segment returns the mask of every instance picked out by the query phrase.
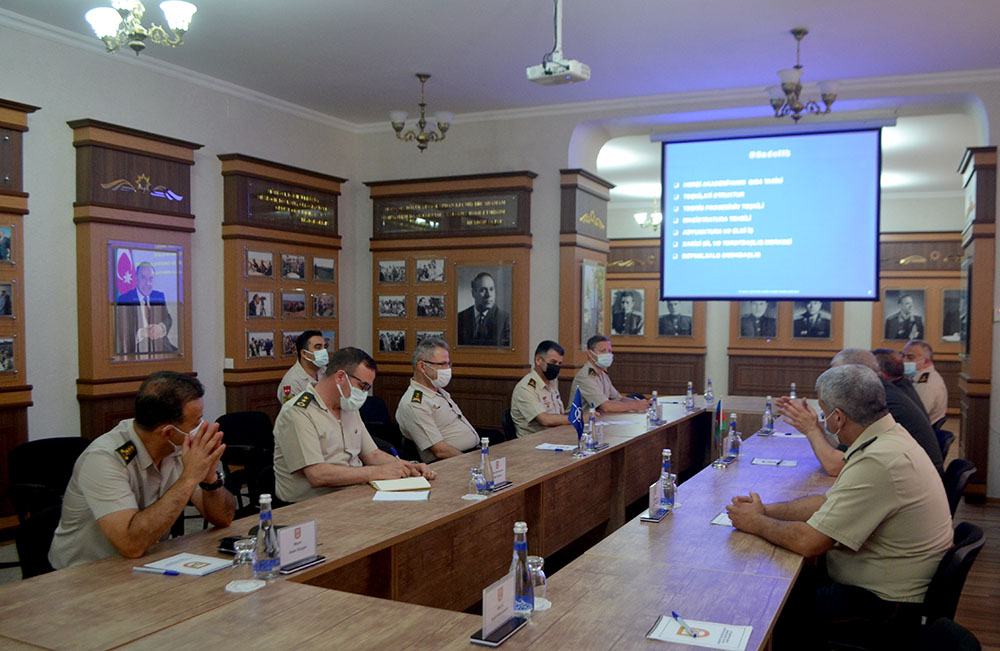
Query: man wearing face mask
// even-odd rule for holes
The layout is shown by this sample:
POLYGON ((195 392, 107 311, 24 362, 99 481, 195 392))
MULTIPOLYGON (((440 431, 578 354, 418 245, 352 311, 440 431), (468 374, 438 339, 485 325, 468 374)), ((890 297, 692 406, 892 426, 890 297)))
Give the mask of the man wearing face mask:
POLYGON ((298 336, 295 343, 298 360, 285 374, 278 386, 277 395, 280 406, 315 383, 322 377, 329 359, 324 338, 319 330, 307 330, 298 336))
POLYGON ((363 350, 347 346, 331 355, 323 379, 282 406, 274 426, 274 463, 276 495, 285 502, 298 502, 329 493, 339 488, 375 480, 422 476, 433 480, 437 475, 423 464, 411 464, 379 450, 362 422, 359 412, 375 379, 377 368, 375 361, 363 350))
POLYGON ((557 377, 562 366, 564 350, 557 342, 546 340, 540 343, 535 351, 533 369, 517 383, 513 392, 511 402, 511 416, 515 425, 518 437, 524 437, 550 427, 569 424, 559 393, 557 377))
POLYGON ((130 558, 139 558, 153 544, 166 538, 172 525, 190 501, 208 521, 223 528, 231 523, 235 512, 235 499, 225 488, 217 468, 225 447, 218 424, 208 424, 203 419, 203 388, 198 380, 180 373, 162 371, 151 374, 141 385, 135 400, 135 418, 121 421, 114 429, 94 440, 77 460, 63 500, 61 517, 49 551, 49 561, 55 569, 79 565, 118 554, 130 558))
POLYGON ((611 341, 605 335, 597 334, 588 339, 587 346, 588 360, 577 373, 571 386, 569 401, 572 401, 579 386, 584 406, 591 404, 606 413, 633 412, 644 412, 648 407, 649 401, 623 397, 612 384, 607 372, 613 361, 611 341))
POLYGON ((479 435, 444 388, 449 383, 452 373, 448 345, 442 338, 430 337, 422 340, 416 345, 412 359, 414 374, 406 391, 401 398, 395 416, 403 436, 413 441, 420 452, 421 459, 426 463, 459 455, 476 448, 479 443, 479 435))
MULTIPOLYGON (((922 407, 908 398, 903 391, 881 376, 875 356, 869 351, 861 349, 843 349, 831 360, 831 367, 846 365, 861 365, 875 372, 883 386, 883 393, 888 409, 894 420, 914 438, 925 451, 939 475, 943 474, 943 462, 939 443, 928 418, 922 407)), ((815 411, 807 405, 805 400, 795 401, 784 396, 775 401, 782 417, 806 436, 823 468, 830 476, 837 476, 845 466, 842 444, 828 428, 825 432, 815 411)))
POLYGON ((903 351, 903 361, 904 373, 911 379, 932 423, 937 423, 946 417, 948 398, 946 386, 941 376, 934 367, 933 360, 933 351, 930 345, 918 338, 905 344, 903 351))

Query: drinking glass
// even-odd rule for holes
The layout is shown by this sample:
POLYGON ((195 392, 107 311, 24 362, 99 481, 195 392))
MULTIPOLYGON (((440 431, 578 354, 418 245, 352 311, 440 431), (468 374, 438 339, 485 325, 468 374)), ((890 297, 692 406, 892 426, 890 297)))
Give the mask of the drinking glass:
POLYGON ((532 578, 534 594, 534 610, 539 611, 546 610, 551 607, 551 602, 546 599, 546 577, 543 571, 544 558, 537 556, 528 556, 527 561, 532 578))
POLYGON ((235 541, 235 555, 232 566, 229 571, 232 579, 225 587, 226 592, 242 593, 251 592, 265 586, 265 581, 254 578, 254 566, 256 543, 255 538, 246 538, 235 541))

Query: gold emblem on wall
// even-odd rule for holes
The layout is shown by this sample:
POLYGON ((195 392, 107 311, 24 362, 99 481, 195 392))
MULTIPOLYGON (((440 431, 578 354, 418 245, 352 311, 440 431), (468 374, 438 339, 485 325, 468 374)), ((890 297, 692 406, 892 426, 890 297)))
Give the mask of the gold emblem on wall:
POLYGON ((162 184, 152 187, 150 177, 146 174, 138 174, 134 182, 121 178, 105 183, 101 183, 101 188, 113 192, 140 192, 154 197, 167 199, 169 201, 183 201, 183 196, 177 194, 162 184))
POLYGON ((589 212, 585 213, 578 218, 579 222, 595 226, 602 230, 606 230, 606 225, 596 214, 596 210, 590 210, 589 212))

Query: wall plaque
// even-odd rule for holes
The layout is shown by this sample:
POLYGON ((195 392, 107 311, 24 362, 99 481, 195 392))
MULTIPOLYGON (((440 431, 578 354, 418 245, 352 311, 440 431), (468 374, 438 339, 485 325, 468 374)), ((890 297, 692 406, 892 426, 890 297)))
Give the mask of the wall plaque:
POLYGON ((284 229, 330 235, 337 235, 337 201, 336 195, 277 182, 246 179, 247 213, 243 223, 271 228, 284 229))
POLYGON ((522 231, 519 227, 519 215, 520 193, 514 192, 484 194, 476 193, 421 197, 395 198, 380 198, 374 200, 374 237, 407 235, 432 236, 470 234, 502 234, 522 231))

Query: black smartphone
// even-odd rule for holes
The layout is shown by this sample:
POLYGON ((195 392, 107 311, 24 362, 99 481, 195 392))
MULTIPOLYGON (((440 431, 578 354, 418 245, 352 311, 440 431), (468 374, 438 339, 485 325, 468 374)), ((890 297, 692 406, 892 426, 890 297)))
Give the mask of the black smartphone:
POLYGON ((319 555, 311 558, 304 559, 280 568, 279 573, 283 575, 287 575, 316 565, 326 560, 326 556, 319 555))
POLYGON ((482 637, 482 628, 475 632, 470 638, 470 643, 492 647, 498 647, 527 623, 526 619, 518 617, 513 617, 504 624, 498 628, 485 638, 482 637))

